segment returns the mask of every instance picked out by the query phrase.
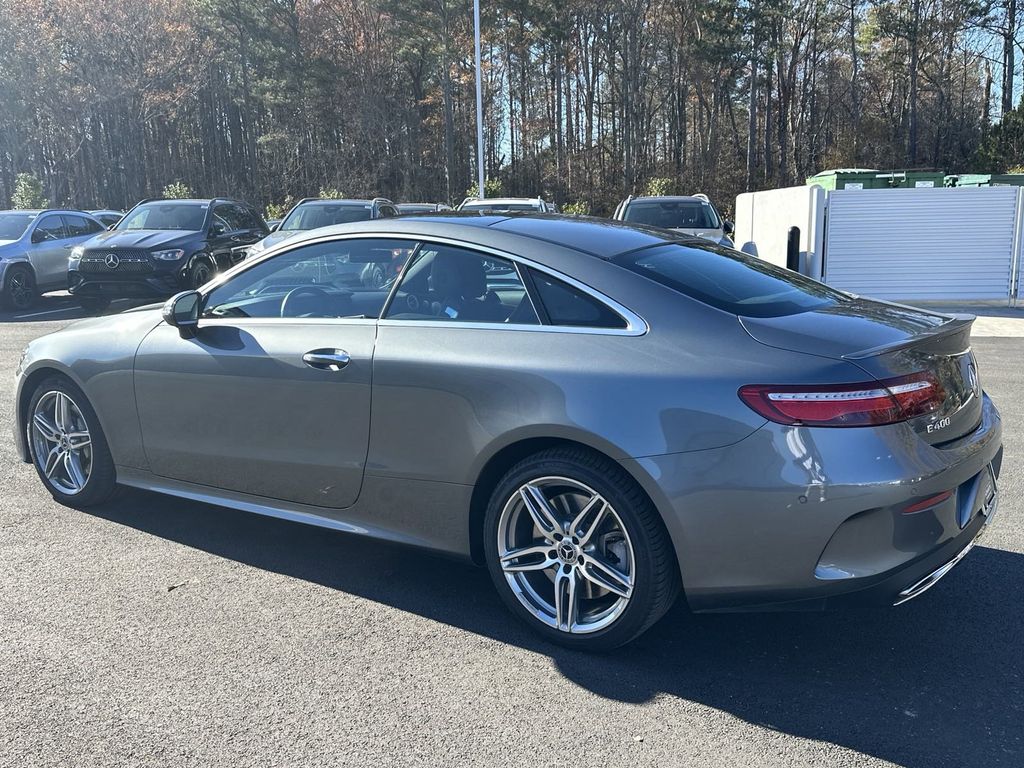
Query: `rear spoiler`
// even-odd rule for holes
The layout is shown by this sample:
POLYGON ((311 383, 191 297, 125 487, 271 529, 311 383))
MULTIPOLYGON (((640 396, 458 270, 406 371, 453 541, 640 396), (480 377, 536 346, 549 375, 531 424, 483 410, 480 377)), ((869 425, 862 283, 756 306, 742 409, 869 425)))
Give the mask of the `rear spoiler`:
POLYGON ((956 334, 970 328, 977 316, 966 314, 956 314, 949 317, 948 321, 936 327, 921 333, 910 338, 843 355, 842 360, 860 360, 918 345, 925 341, 929 341, 956 334))

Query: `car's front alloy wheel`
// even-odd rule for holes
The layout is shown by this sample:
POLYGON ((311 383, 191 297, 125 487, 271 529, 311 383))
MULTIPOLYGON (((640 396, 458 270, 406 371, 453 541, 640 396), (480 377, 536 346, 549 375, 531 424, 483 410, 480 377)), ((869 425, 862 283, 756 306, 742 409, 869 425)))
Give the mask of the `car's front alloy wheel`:
POLYGON ((563 447, 542 452, 512 467, 494 491, 485 520, 485 554, 491 575, 506 604, 535 629, 553 641, 573 647, 596 650, 616 647, 634 638, 664 614, 678 593, 678 569, 664 527, 650 500, 622 468, 605 457, 581 448, 563 447))
POLYGON ((83 506, 99 503, 109 498, 115 489, 115 473, 112 458, 94 412, 82 392, 69 381, 61 377, 54 377, 43 382, 35 391, 29 405, 26 428, 33 464, 46 487, 57 500, 70 505, 83 506))
POLYGON ((83 491, 92 473, 92 442, 89 428, 79 408, 67 393, 56 389, 43 394, 37 401, 32 413, 31 432, 34 455, 38 457, 43 473, 50 484, 63 494, 74 495, 83 491))

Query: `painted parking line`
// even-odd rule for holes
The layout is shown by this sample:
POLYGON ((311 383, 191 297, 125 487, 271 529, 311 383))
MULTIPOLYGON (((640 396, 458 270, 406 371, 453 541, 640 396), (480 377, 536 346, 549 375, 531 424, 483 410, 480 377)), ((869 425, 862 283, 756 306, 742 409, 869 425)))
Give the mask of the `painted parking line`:
POLYGON ((79 310, 79 307, 75 306, 69 306, 65 307, 31 313, 15 315, 13 319, 22 319, 36 317, 40 317, 57 313, 65 313, 79 310))

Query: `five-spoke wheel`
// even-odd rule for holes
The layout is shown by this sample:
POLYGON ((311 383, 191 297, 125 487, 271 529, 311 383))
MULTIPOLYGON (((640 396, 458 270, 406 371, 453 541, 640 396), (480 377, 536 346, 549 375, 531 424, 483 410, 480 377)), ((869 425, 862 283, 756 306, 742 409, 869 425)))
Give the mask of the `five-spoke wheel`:
POLYGON ((63 503, 79 506, 85 506, 102 502, 111 496, 115 488, 114 464, 94 411, 79 388, 63 376, 54 376, 40 383, 30 400, 26 423, 28 442, 34 464, 40 477, 53 496, 63 503))
POLYGON ((85 487, 92 472, 92 452, 90 432, 81 411, 68 394, 58 389, 44 393, 37 401, 33 411, 30 429, 34 455, 38 457, 45 476, 54 487, 68 495, 79 494, 85 487))
POLYGON ((624 611, 633 592, 635 558, 631 541, 614 508, 595 490, 572 478, 548 476, 536 479, 522 485, 508 501, 499 520, 498 533, 499 560, 507 582, 524 606, 540 620, 564 632, 581 633, 593 632, 608 626, 624 611))
POLYGON ((577 446, 566 446, 543 451, 516 464, 495 487, 485 518, 485 554, 489 570, 501 596, 514 612, 551 640, 577 648, 606 649, 628 642, 657 620, 673 602, 678 590, 678 569, 664 526, 646 494, 622 468, 605 457, 577 446))

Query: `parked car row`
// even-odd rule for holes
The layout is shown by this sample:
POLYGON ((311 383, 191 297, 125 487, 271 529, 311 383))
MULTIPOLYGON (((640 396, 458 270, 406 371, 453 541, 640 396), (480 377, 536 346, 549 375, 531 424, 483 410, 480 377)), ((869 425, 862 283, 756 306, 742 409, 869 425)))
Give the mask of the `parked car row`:
MULTIPOLYGON (((249 203, 226 198, 178 200, 160 199, 144 200, 126 213, 112 210, 82 211, 63 209, 0 212, 0 304, 4 309, 22 311, 29 308, 41 292, 66 289, 89 311, 102 311, 116 298, 165 298, 180 290, 200 287, 218 273, 301 232, 337 224, 448 211, 449 206, 438 203, 394 203, 384 197, 369 199, 306 198, 295 204, 282 220, 267 222, 249 203)), ((732 223, 723 220, 706 195, 628 198, 617 207, 613 219, 678 231, 731 246, 732 223)), ((540 198, 466 198, 455 210, 464 213, 558 213, 558 207, 540 198)), ((385 268, 378 264, 353 265, 350 271, 364 287, 379 288, 401 265, 397 262, 385 268)))

